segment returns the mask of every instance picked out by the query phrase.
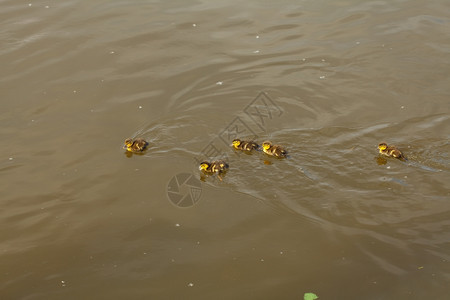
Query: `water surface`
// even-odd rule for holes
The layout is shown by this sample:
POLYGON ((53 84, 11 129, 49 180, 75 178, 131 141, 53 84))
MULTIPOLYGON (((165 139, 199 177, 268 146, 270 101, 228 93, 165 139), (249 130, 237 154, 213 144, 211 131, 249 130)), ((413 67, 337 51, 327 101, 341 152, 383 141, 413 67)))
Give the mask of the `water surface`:
MULTIPOLYGON (((0 65, 0 132, 6 144, 0 152, 1 195, 0 210, 0 293, 2 299, 182 299, 302 299, 305 292, 314 292, 322 299, 446 299, 450 293, 450 175, 449 115, 450 7, 447 1, 284 1, 280 2, 238 1, 16 1, 0 1, 0 65), (267 139, 285 146, 291 155, 285 160, 269 158, 258 152, 251 155, 235 153, 228 144, 235 134, 261 142, 267 139), (192 205, 176 206, 168 195, 168 185, 177 174, 189 174, 202 188, 192 205), (197 161, 225 157, 231 166, 221 182, 215 177, 200 179, 197 161), (406 162, 378 157, 377 144, 382 141, 399 146, 410 159, 406 162), (121 147, 127 137, 141 137, 150 141, 150 149, 142 155, 127 155, 121 147)), ((190 187, 182 186, 178 193, 186 196, 190 187)))

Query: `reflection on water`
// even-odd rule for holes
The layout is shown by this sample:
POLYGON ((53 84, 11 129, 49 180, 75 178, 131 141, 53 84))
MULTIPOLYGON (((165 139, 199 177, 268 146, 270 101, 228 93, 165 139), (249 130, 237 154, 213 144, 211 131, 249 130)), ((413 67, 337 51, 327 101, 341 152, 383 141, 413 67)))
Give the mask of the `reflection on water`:
POLYGON ((182 298, 301 299, 305 292, 314 292, 322 299, 445 299, 450 292, 448 287, 450 184, 448 85, 449 59, 448 27, 450 18, 447 2, 321 2, 243 3, 208 1, 166 2, 70 1, 59 3, 1 1, 1 94, 0 131, 6 143, 0 163, 3 180, 0 208, 1 263, 0 290, 3 299, 78 299, 92 294, 99 298, 182 298), (289 158, 277 159, 258 151, 248 154, 232 150, 231 141, 236 136, 261 142, 268 140, 287 147, 289 158), (226 159, 231 166, 226 175, 203 177, 197 164, 204 159, 226 159), (408 156, 408 162, 379 156, 377 146, 382 140, 396 145, 408 156), (124 139, 131 137, 147 139, 150 148, 140 155, 122 150, 124 139))

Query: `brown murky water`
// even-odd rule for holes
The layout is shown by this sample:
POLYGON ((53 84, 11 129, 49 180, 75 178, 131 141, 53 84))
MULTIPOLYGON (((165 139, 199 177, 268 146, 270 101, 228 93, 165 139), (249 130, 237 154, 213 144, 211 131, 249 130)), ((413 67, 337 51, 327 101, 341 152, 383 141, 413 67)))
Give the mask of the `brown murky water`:
POLYGON ((1 189, 0 208, 0 299, 303 299, 304 293, 313 292, 321 299, 449 299, 450 289, 450 81, 450 5, 447 0, 427 1, 196 1, 38 1, 0 0, 0 102, 0 132, 4 143, 0 158, 1 189), (286 146, 290 153, 288 160, 271 159, 259 153, 248 155, 233 152, 227 144, 235 135, 273 141, 286 146), (214 177, 200 178, 196 160, 225 156, 231 167, 221 182, 214 177), (410 159, 406 162, 378 157, 376 145, 382 141, 398 145, 410 159), (127 155, 121 147, 126 137, 141 137, 150 141, 150 148, 144 155, 127 155))

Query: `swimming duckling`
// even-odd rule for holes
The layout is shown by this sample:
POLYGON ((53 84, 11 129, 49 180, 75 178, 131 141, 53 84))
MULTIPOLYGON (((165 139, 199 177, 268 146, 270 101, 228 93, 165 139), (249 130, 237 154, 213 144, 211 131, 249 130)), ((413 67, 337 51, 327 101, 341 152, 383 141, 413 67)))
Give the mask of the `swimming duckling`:
POLYGON ((232 143, 232 145, 235 149, 240 150, 248 151, 257 150, 259 147, 259 145, 252 141, 243 141, 239 139, 234 139, 232 143))
POLYGON ((207 173, 221 173, 225 171, 229 168, 229 165, 225 162, 221 160, 217 161, 214 161, 210 163, 205 161, 201 163, 199 169, 207 173))
POLYGON ((205 161, 201 162, 199 168, 199 170, 203 171, 203 172, 211 175, 215 173, 219 174, 218 175, 218 179, 222 181, 221 174, 225 173, 229 167, 229 166, 225 161, 219 160, 218 161, 214 161, 210 163, 205 161))
POLYGON ((148 142, 141 138, 133 139, 130 138, 125 140, 125 144, 123 148, 127 150, 128 151, 135 153, 140 153, 144 151, 147 147, 148 146, 148 142))
POLYGON ((271 145, 273 144, 269 141, 265 141, 262 145, 263 151, 264 152, 269 155, 282 158, 287 157, 287 152, 282 146, 278 145, 271 145))
POLYGON ((385 143, 383 142, 378 145, 379 153, 384 155, 387 156, 396 158, 401 159, 407 160, 406 158, 400 150, 395 146, 389 146, 385 143))

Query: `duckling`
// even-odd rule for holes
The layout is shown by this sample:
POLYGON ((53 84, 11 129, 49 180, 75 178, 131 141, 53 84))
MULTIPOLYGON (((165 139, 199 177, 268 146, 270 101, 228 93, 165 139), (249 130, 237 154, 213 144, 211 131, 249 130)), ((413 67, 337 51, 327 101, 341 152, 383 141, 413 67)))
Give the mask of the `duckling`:
POLYGON ((229 167, 229 165, 225 162, 221 160, 217 161, 214 161, 210 163, 205 161, 201 162, 201 163, 199 167, 200 170, 205 172, 206 173, 221 173, 226 171, 229 167))
POLYGON ((281 158, 287 157, 287 152, 282 146, 278 145, 271 145, 273 144, 269 141, 265 141, 262 145, 263 151, 264 152, 269 155, 281 158))
POLYGON ((384 155, 387 156, 396 158, 401 159, 407 160, 406 158, 400 150, 395 146, 389 146, 385 143, 383 142, 378 145, 379 153, 384 155))
POLYGON ((123 148, 127 150, 128 151, 135 153, 140 153, 144 151, 147 147, 148 146, 148 142, 141 138, 133 139, 130 138, 125 140, 125 144, 123 148))
POLYGON ((257 150, 259 147, 260 146, 256 143, 252 141, 242 141, 239 139, 234 139, 232 143, 232 145, 235 149, 240 150, 248 151, 257 150))

